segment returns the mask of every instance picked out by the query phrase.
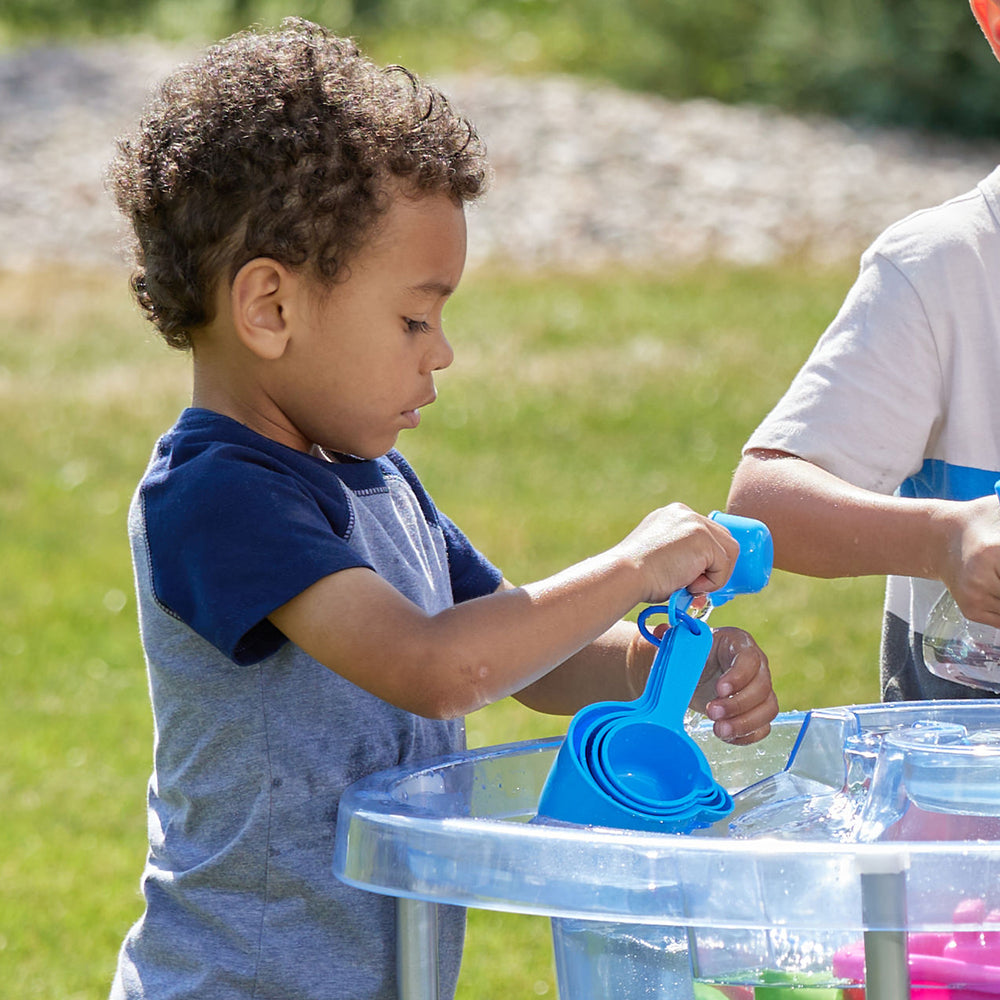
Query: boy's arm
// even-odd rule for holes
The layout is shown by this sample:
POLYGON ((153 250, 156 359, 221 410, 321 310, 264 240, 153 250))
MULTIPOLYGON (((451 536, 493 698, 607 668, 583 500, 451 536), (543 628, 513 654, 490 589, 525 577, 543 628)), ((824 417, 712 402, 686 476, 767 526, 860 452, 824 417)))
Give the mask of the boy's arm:
POLYGON ((457 717, 523 689, 594 641, 639 603, 657 603, 681 587, 710 592, 728 579, 739 548, 726 529, 676 503, 651 514, 619 545, 542 581, 467 601, 430 616, 370 570, 354 567, 323 578, 271 614, 270 619, 284 635, 324 665, 386 701, 417 714, 433 717, 457 717))
POLYGON ((747 452, 735 472, 726 510, 765 521, 774 541, 775 566, 796 573, 827 578, 868 575, 900 575, 942 580, 967 616, 992 624, 1000 624, 1000 505, 994 495, 966 502, 889 496, 858 488, 816 465, 785 452, 757 449, 747 452))
MULTIPOLYGON (((644 689, 656 650, 632 622, 620 621, 586 647, 539 680, 514 694, 516 699, 536 711, 560 715, 569 715, 598 700, 634 700, 644 689)), ((778 708, 766 657, 749 634, 738 628, 720 628, 713 632, 713 646, 700 682, 691 701, 691 707, 713 719, 715 736, 735 744, 753 743, 767 735, 778 708)))
POLYGON ((783 452, 757 449, 746 453, 734 474, 726 510, 765 521, 772 533, 775 567, 801 574, 828 578, 852 576, 893 574, 933 578, 948 545, 950 530, 942 516, 942 502, 906 499, 875 493, 852 485, 815 464, 783 452))

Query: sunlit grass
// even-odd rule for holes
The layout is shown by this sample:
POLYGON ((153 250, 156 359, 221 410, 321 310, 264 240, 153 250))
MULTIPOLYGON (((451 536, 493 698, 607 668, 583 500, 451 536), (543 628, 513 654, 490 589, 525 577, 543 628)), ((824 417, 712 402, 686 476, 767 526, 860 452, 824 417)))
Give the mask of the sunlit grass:
MULTIPOLYGON (((187 401, 188 361, 159 344, 127 298, 124 274, 60 272, 0 275, 0 568, 0 803, 0 998, 105 998, 121 936, 141 911, 137 888, 145 847, 145 785, 150 764, 151 724, 137 631, 124 520, 129 498, 155 440, 187 401)), ((828 271, 705 269, 680 275, 644 275, 626 271, 582 277, 510 274, 492 270, 469 274, 445 315, 457 361, 439 380, 440 397, 418 430, 399 442, 439 503, 515 583, 535 579, 617 542, 650 508, 677 499, 705 511, 722 506, 742 441, 781 391, 837 307, 854 268, 828 271)), ((876 700, 881 581, 820 582, 778 573, 764 595, 734 601, 712 619, 750 627, 769 653, 784 708, 876 700)), ((473 911, 459 997, 464 1000, 555 994, 546 920, 473 911)), ((469 718, 469 743, 483 745, 558 733, 567 720, 533 715, 509 700, 469 718)))

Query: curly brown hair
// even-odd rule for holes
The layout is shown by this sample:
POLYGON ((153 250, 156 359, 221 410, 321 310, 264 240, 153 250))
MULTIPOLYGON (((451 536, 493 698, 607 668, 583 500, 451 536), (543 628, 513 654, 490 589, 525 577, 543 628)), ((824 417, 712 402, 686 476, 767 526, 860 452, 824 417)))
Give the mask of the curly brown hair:
POLYGON ((387 206, 386 186, 398 177, 416 194, 445 193, 457 201, 471 201, 486 189, 489 173, 484 147, 472 123, 455 112, 441 93, 400 66, 379 67, 361 54, 352 41, 339 38, 312 22, 290 17, 274 30, 247 29, 209 48, 198 62, 181 67, 161 85, 134 132, 120 137, 109 170, 109 187, 120 210, 132 225, 136 268, 130 281, 137 301, 171 347, 190 348, 193 331, 213 318, 213 295, 219 279, 231 280, 246 261, 268 255, 291 268, 308 268, 323 285, 331 286, 387 206))

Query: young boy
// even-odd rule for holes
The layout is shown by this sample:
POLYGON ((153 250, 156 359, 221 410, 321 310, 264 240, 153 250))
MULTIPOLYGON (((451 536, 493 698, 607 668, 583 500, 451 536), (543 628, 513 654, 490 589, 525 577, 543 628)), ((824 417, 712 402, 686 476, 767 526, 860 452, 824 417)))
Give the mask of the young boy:
MULTIPOLYGON (((750 438, 732 484, 728 509, 763 519, 773 531, 776 566, 819 577, 889 574, 882 645, 881 691, 885 700, 984 697, 986 692, 942 680, 925 669, 921 635, 931 607, 946 586, 968 618, 1000 626, 1000 508, 993 490, 1000 472, 1000 168, 969 193, 936 208, 917 213, 889 228, 864 255, 859 277, 840 312, 781 401, 750 438)), ((972 0, 972 10, 995 54, 1000 58, 1000 0, 972 0)))
MULTIPOLYGON (((308 1000, 394 997, 394 902, 341 885, 330 873, 338 800, 345 786, 374 771, 463 748, 463 715, 509 694, 542 712, 569 713, 598 698, 635 698, 643 688, 654 650, 623 617, 635 604, 662 600, 679 587, 709 592, 729 577, 737 551, 729 532, 678 504, 652 513, 616 547, 544 581, 515 589, 436 507, 394 445, 435 397, 434 373, 453 361, 441 314, 462 273, 467 247, 463 203, 482 193, 488 170, 479 138, 438 93, 396 66, 382 70, 315 25, 291 19, 274 32, 237 34, 169 78, 135 134, 122 140, 110 174, 114 192, 138 239, 134 292, 148 316, 171 344, 193 351, 193 404, 158 443, 130 510, 130 532, 155 725, 154 771, 149 788, 149 856, 143 879, 146 910, 122 946, 113 997, 308 1000)), ((777 710, 765 658, 749 635, 720 629, 695 702, 713 719, 719 737, 743 744, 764 737, 777 710)), ((462 943, 463 913, 446 909, 441 922, 445 993, 454 988, 462 943)))

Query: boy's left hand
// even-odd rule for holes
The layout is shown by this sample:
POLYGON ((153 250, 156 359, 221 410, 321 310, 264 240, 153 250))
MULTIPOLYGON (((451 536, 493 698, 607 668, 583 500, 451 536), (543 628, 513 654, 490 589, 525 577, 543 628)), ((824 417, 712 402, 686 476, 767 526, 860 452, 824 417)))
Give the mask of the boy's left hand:
POLYGON ((778 703, 772 684, 767 658, 749 633, 734 627, 720 627, 713 632, 713 645, 700 681, 690 702, 690 708, 705 714, 714 722, 713 731, 718 738, 732 744, 743 745, 755 743, 769 734, 771 722, 778 713, 778 703))

